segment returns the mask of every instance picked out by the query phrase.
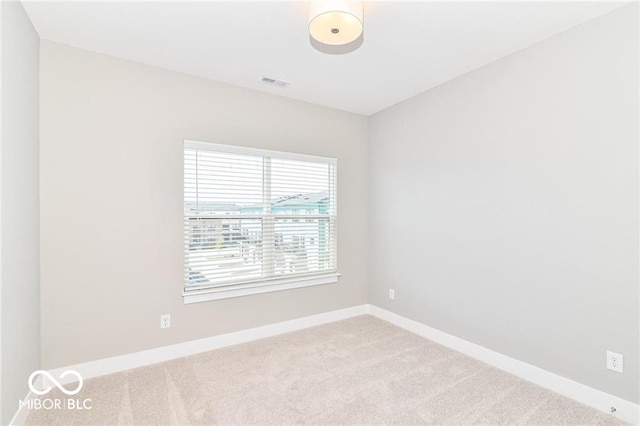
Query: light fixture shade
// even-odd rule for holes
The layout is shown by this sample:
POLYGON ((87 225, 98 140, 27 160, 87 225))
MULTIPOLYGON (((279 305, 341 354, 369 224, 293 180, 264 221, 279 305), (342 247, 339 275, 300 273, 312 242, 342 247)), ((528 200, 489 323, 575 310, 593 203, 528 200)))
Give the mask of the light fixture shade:
POLYGON ((309 10, 309 34, 317 41, 329 45, 343 45, 354 41, 363 33, 363 1, 335 0, 311 0, 309 10))

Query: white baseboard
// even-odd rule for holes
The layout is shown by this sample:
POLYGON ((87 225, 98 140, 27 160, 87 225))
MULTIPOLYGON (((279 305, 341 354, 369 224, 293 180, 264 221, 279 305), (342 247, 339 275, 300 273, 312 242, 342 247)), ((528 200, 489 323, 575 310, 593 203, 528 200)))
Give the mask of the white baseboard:
POLYGON ((640 420, 640 406, 631 402, 590 387, 494 351, 401 316, 373 305, 369 305, 369 314, 431 340, 529 381, 606 413, 611 413, 611 406, 616 408, 614 416, 624 421, 637 425, 640 420))
MULTIPOLYGON (((54 369, 49 371, 52 376, 58 379, 61 384, 65 384, 74 379, 73 375, 60 379, 60 375, 67 370, 74 370, 80 373, 84 379, 96 377, 149 365, 230 346, 303 329, 366 314, 368 313, 368 305, 359 305, 348 308, 286 321, 182 343, 133 353, 54 369)), ((29 410, 22 408, 17 411, 10 425, 21 426, 27 418, 29 410)), ((32 395, 30 393, 25 399, 29 399, 32 395)))
MULTIPOLYGON (((595 389, 491 350, 372 305, 359 305, 353 307, 230 333, 110 358, 73 365, 48 371, 54 377, 59 378, 61 373, 67 370, 76 370, 86 379, 140 367, 221 348, 303 329, 366 314, 370 314, 421 336, 496 367, 543 387, 578 401, 603 412, 610 413, 611 406, 616 408, 615 416, 624 421, 637 425, 640 420, 640 407, 636 404, 595 389)), ((27 418, 28 410, 22 409, 17 412, 10 425, 22 425, 27 418)), ((24 400, 32 398, 30 393, 24 400)), ((68 383, 62 378, 61 384, 68 383)))
POLYGON ((37 397, 31 392, 29 392, 23 400, 23 404, 20 407, 16 412, 13 417, 9 423, 10 426, 22 426, 25 422, 28 416, 29 412, 28 408, 22 408, 27 406, 26 402, 37 397))
MULTIPOLYGON (((63 372, 67 370, 74 370, 78 372, 86 379, 140 367, 230 346, 303 329, 366 314, 368 313, 368 305, 359 305, 353 307, 281 322, 182 343, 104 359, 78 364, 56 369, 50 371, 51 375, 57 378, 63 372)), ((61 383, 65 384, 64 378, 61 383)))

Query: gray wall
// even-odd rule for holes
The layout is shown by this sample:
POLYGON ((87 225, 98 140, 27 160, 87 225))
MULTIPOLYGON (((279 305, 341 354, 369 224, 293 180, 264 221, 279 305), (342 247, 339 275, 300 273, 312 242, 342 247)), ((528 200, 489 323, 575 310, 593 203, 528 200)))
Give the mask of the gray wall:
POLYGON ((375 305, 630 401, 638 402, 638 230, 638 27, 636 5, 629 5, 449 82, 373 116, 370 127, 370 278, 370 301, 375 305), (617 351, 625 356, 624 375, 605 370, 605 350, 617 351), (388 288, 396 289, 396 301, 388 300, 388 288))
POLYGON ((7 424, 18 409, 18 401, 25 397, 28 391, 27 380, 30 374, 40 366, 40 316, 39 261, 38 141, 39 127, 38 86, 39 38, 26 15, 21 4, 15 1, 1 1, 2 53, 1 89, 2 93, 2 136, 0 148, 0 198, 1 212, 0 229, 1 327, 0 331, 1 363, 0 373, 1 411, 0 423, 7 424))
POLYGON ((367 203, 366 160, 367 118, 251 90, 236 87, 43 41, 41 47, 41 222, 42 367, 52 368, 119 355, 366 303, 366 207, 367 203), (181 294, 183 286, 183 138, 334 157, 339 159, 339 270, 342 274, 339 283, 184 306, 181 294), (159 329, 159 315, 169 313, 172 317, 170 329, 159 329))

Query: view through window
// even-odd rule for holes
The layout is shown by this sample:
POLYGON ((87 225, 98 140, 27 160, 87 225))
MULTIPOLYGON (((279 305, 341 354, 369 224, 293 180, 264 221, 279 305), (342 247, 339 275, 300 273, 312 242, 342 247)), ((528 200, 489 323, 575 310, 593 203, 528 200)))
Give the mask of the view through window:
POLYGON ((250 149, 198 142, 185 142, 184 159, 185 292, 207 289, 215 290, 271 284, 287 278, 309 278, 336 272, 336 163, 334 159, 250 149))

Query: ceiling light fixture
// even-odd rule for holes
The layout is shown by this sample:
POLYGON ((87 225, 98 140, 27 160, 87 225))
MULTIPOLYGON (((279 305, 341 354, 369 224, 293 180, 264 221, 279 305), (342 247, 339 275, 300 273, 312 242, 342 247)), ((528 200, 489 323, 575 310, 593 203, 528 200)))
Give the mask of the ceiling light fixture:
POLYGON ((311 38, 320 43, 331 46, 342 46, 356 41, 363 35, 363 1, 341 0, 311 0, 309 10, 309 31, 311 38))

